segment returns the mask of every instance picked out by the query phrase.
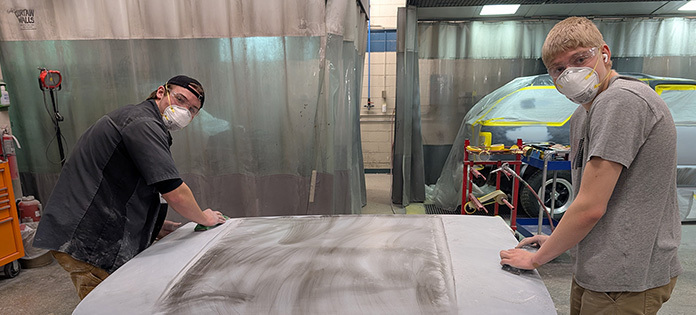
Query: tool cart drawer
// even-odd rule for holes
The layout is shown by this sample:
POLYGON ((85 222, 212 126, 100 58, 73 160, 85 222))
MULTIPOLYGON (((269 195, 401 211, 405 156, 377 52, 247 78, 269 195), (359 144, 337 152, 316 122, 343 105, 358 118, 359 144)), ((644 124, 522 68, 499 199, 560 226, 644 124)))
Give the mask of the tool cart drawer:
POLYGON ((7 187, 1 187, 0 190, 0 220, 2 220, 11 216, 10 212, 12 208, 10 204, 9 193, 6 191, 8 191, 7 187))
POLYGON ((12 189, 12 185, 7 162, 0 162, 0 266, 8 264, 24 256, 24 250, 20 231, 18 213, 14 201, 14 195, 12 189))
POLYGON ((3 240, 0 244, 0 260, 18 252, 17 246, 12 235, 14 234, 14 230, 13 226, 16 222, 13 217, 8 217, 0 220, 0 234, 3 240), (11 236, 7 239, 6 236, 11 236))

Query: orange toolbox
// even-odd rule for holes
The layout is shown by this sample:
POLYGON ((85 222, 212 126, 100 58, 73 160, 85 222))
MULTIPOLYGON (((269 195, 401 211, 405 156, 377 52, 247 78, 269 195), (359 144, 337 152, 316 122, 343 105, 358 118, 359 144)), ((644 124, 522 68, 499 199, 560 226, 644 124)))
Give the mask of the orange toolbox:
POLYGON ((20 224, 18 216, 9 168, 9 164, 5 161, 0 163, 0 266, 2 266, 5 276, 12 278, 18 275, 21 269, 18 259, 22 258, 25 254, 20 229, 20 224))

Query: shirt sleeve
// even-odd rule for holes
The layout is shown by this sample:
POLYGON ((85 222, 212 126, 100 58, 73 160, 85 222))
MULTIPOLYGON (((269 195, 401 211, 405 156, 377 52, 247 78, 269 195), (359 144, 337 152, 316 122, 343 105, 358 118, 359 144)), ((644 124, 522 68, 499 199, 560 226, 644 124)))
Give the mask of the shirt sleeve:
POLYGON ((594 156, 621 164, 625 167, 630 167, 640 148, 647 139, 658 119, 645 99, 629 89, 621 88, 612 92, 611 96, 604 98, 592 105, 588 134, 589 138, 587 160, 594 156))
POLYGON ((180 178, 180 177, 169 148, 168 136, 161 126, 151 119, 142 118, 136 121, 132 122, 122 129, 122 136, 126 149, 148 185, 152 185, 165 180, 180 178))
POLYGON ((154 184, 155 187, 160 194, 165 194, 170 192, 177 188, 183 184, 183 180, 179 178, 175 178, 177 179, 170 179, 158 182, 154 184))

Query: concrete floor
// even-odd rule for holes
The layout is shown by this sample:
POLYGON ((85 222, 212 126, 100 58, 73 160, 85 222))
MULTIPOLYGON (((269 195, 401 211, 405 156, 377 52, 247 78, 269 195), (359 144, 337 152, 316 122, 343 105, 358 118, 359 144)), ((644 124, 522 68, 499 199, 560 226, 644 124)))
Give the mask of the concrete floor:
MULTIPOLYGON (((67 273, 55 262, 47 266, 30 269, 23 269, 17 277, 10 279, 0 277, 0 314, 70 314, 79 302, 73 286, 67 273)), ((679 253, 685 272, 680 276, 671 298, 658 313, 662 315, 675 314, 696 314, 696 252, 696 224, 682 224, 682 241, 679 253)), ((569 296, 571 276, 570 256, 565 254, 538 269, 549 291, 559 314, 569 314, 569 296)), ((390 199, 391 175, 383 174, 366 174, 368 205, 361 210, 366 214, 383 214, 406 213, 406 209, 391 204, 390 199)), ((408 207, 422 207, 422 205, 415 204, 408 207)), ((520 314, 524 314, 524 310, 520 310, 520 314)))

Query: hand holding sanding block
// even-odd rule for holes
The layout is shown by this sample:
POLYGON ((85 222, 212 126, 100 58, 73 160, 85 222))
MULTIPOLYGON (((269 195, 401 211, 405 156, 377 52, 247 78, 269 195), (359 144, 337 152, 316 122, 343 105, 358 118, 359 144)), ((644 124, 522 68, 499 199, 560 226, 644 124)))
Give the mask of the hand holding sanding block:
MULTIPOLYGON (((223 224, 224 222, 220 223, 219 223, 213 226, 206 226, 201 224, 197 224, 194 229, 194 231, 204 231, 209 230, 223 224)), ((227 220, 229 219, 229 217, 225 215, 222 216, 227 220)))
MULTIPOLYGON (((502 267, 503 270, 511 273, 516 275, 527 274, 533 274, 533 270, 525 269, 523 269, 511 266, 507 264, 503 264, 502 267)), ((531 245, 525 245, 520 248, 531 252, 535 252, 538 250, 539 246, 531 245)))

